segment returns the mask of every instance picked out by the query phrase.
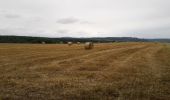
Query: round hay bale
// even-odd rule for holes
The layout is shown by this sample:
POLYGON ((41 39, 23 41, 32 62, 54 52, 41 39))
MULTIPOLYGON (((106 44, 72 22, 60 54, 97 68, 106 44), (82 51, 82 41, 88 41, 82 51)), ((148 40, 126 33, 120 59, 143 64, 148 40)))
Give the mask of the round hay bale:
POLYGON ((40 43, 45 44, 46 44, 44 41, 40 43))
POLYGON ((77 44, 80 44, 80 42, 77 42, 77 44))
POLYGON ((84 50, 89 50, 94 48, 94 46, 92 42, 86 42, 84 48, 86 49, 84 50))
POLYGON ((74 43, 71 42, 66 43, 70 46, 74 43))

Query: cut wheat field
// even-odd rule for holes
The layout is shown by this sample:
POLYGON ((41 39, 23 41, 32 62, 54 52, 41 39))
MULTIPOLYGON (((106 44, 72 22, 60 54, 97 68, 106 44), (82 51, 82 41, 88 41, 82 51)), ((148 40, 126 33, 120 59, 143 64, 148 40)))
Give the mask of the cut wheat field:
POLYGON ((104 43, 102 44, 94 44, 94 48, 91 50, 85 50, 82 43, 81 45, 73 44, 71 47, 66 44, 0 44, 0 100, 68 100, 170 100, 170 44, 152 43, 104 43))

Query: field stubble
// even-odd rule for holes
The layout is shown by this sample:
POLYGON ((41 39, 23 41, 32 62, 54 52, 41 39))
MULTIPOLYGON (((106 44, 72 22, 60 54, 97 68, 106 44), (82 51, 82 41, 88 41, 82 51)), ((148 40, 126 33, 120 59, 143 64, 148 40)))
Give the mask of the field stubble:
POLYGON ((60 45, 54 44, 44 44, 46 45, 38 44, 0 44, 0 98, 5 99, 21 99, 19 100, 42 99, 46 100, 49 99, 60 100, 67 99, 71 100, 81 99, 112 100, 169 100, 170 98, 170 44, 148 43, 116 43, 114 44, 96 44, 94 49, 90 50, 84 50, 83 45, 74 45, 70 46, 61 44, 60 45))

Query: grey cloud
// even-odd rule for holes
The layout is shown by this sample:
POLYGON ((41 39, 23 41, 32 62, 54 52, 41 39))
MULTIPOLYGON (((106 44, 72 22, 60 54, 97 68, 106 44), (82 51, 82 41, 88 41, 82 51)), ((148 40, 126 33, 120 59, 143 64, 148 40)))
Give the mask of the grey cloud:
POLYGON ((46 36, 50 37, 51 33, 49 33, 43 30, 31 30, 31 31, 27 29, 23 28, 0 28, 0 35, 11 35, 26 36, 39 36, 41 34, 42 37, 46 37, 46 36))
POLYGON ((69 18, 65 18, 57 20, 57 23, 64 24, 69 24, 78 23, 79 21, 79 19, 71 17, 69 18))
POLYGON ((57 33, 66 34, 64 33, 69 33, 69 30, 63 29, 59 30, 58 29, 57 33))
POLYGON ((85 31, 80 31, 82 30, 78 31, 74 31, 67 29, 60 29, 56 31, 56 35, 58 35, 62 37, 73 37, 71 36, 76 37, 80 37, 87 36, 89 33, 85 31))
POLYGON ((9 35, 9 32, 11 31, 4 29, 0 29, 0 35, 9 35))
POLYGON ((0 35, 22 35, 23 34, 24 36, 23 32, 22 34, 21 31, 23 29, 11 28, 1 28, 0 31, 0 35))
POLYGON ((67 18, 65 18, 57 20, 57 23, 64 24, 72 24, 76 23, 85 24, 91 24, 91 22, 83 20, 77 18, 71 17, 67 18))
POLYGON ((22 17, 21 16, 16 14, 5 14, 4 17, 7 18, 13 19, 18 18, 22 17))
POLYGON ((169 11, 170 7, 170 0, 75 0, 71 1, 67 0, 35 0, 18 0, 0 0, 0 28, 7 28, 0 30, 0 34, 11 34, 15 35, 20 34, 26 35, 53 36, 74 36, 78 37, 81 36, 85 37, 98 36, 133 36, 131 33, 135 32, 138 37, 170 37, 170 31, 168 26, 170 25, 170 15, 169 11), (38 32, 35 30, 45 30, 45 32, 38 32), (15 27, 21 27, 24 29, 15 29, 15 27), (55 30, 59 28, 61 30, 55 30))
POLYGON ((81 21, 80 24, 94 24, 92 22, 86 21, 81 21))
POLYGON ((12 12, 9 10, 0 10, 0 16, 8 19, 13 19, 20 18, 23 17, 19 14, 12 12))
POLYGON ((76 32, 76 33, 84 35, 88 34, 88 33, 83 31, 80 31, 76 32))

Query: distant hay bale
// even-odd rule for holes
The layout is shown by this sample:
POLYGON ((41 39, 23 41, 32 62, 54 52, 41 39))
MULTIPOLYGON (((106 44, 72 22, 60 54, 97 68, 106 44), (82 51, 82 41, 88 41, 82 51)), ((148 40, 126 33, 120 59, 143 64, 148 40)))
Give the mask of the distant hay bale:
POLYGON ((70 46, 74 43, 71 42, 66 43, 70 46))
POLYGON ((47 43, 43 41, 43 42, 40 43, 45 44, 47 43))
POLYGON ((94 47, 93 43, 91 42, 86 42, 84 48, 87 50, 95 48, 94 47))
POLYGON ((77 44, 80 44, 80 42, 77 42, 77 44))

